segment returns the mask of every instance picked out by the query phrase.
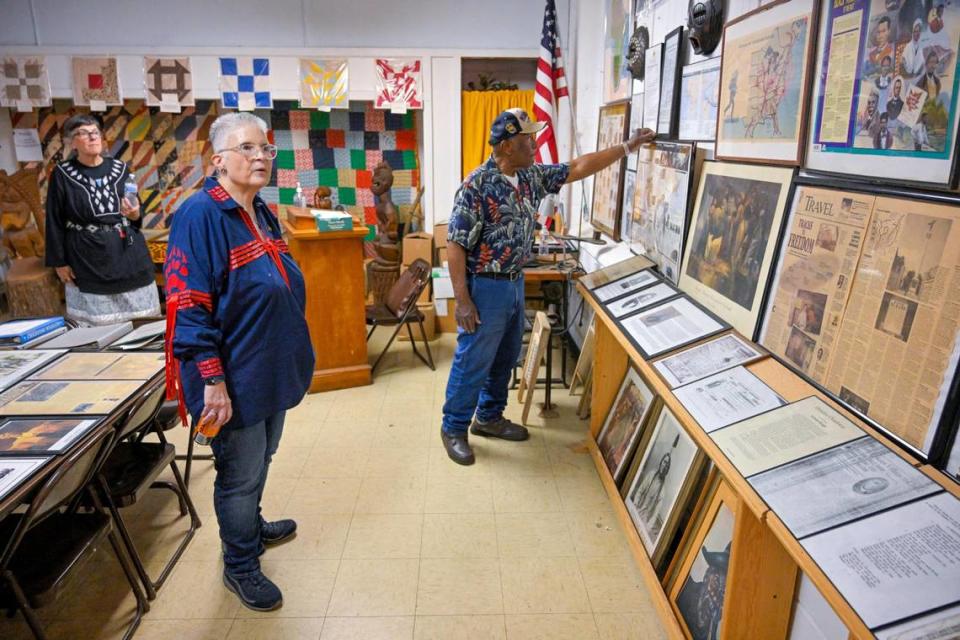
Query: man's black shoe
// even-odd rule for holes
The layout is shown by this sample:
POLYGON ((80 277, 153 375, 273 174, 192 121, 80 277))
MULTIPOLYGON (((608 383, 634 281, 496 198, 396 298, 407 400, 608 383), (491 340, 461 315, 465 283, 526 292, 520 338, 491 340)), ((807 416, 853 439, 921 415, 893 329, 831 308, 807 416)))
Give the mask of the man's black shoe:
POLYGON ((478 436, 498 438, 511 441, 523 441, 529 439, 529 431, 523 426, 515 423, 503 417, 486 424, 475 418, 470 429, 471 433, 478 436))
POLYGON ((282 594, 279 588, 261 572, 257 571, 241 576, 231 576, 225 571, 223 575, 223 583, 230 591, 237 595, 243 605, 254 611, 272 611, 281 607, 283 603, 282 594))
POLYGON ((263 544, 270 546, 277 545, 289 541, 296 535, 297 525, 295 521, 291 519, 285 519, 269 522, 261 518, 260 531, 260 537, 263 544))
POLYGON ((451 460, 458 464, 468 466, 474 464, 475 458, 473 451, 468 442, 468 437, 466 434, 460 435, 449 435, 441 430, 442 440, 447 453, 451 460))

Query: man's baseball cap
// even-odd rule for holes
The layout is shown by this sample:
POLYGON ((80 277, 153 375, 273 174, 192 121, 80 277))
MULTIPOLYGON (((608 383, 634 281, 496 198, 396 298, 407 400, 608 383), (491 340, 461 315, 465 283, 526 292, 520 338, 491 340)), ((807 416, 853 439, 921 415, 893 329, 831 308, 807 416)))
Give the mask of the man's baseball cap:
POLYGON ((489 144, 492 146, 511 138, 519 134, 535 134, 546 127, 546 122, 533 122, 524 110, 519 108, 513 108, 500 113, 494 121, 490 130, 489 144))

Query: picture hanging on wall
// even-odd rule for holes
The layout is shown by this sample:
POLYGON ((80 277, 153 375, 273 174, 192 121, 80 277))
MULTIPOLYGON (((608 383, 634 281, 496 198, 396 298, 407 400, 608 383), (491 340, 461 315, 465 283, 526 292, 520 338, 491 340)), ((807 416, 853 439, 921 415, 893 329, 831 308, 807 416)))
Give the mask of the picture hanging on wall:
POLYGON ((179 113, 183 107, 195 106, 191 65, 190 57, 165 58, 148 56, 143 58, 144 83, 147 106, 158 107, 165 112, 179 113))
POLYGON ((663 43, 662 70, 660 85, 660 104, 656 132, 660 135, 668 137, 675 137, 677 129, 677 119, 679 108, 681 69, 681 59, 683 40, 683 27, 680 26, 666 36, 663 43))
POLYGON ((222 106, 243 111, 251 111, 255 109, 270 109, 273 105, 270 79, 271 75, 269 58, 257 58, 245 56, 219 58, 220 70, 220 90, 222 106))
POLYGON ((73 57, 72 61, 73 83, 73 96, 74 104, 78 106, 88 106, 95 111, 104 111, 106 106, 122 105, 122 101, 117 66, 117 59, 113 57, 73 57))
POLYGON ((717 118, 719 99, 720 57, 683 67, 680 94, 680 109, 678 135, 679 140, 700 141, 711 141, 716 139, 717 118))
POLYGON ((690 224, 679 284, 681 288, 744 335, 751 339, 755 334, 772 262, 779 238, 794 171, 790 168, 711 162, 704 162, 690 224))
POLYGON ((325 110, 336 108, 345 109, 349 107, 348 93, 349 85, 348 62, 346 58, 317 59, 313 58, 301 58, 299 62, 300 74, 300 107, 305 108, 314 108, 325 110))
POLYGON ((380 59, 375 59, 376 89, 375 107, 379 109, 388 109, 395 113, 403 113, 410 109, 422 109, 421 59, 402 58, 380 59))
POLYGON ((820 43, 816 61, 813 125, 808 147, 807 166, 815 170, 948 187, 954 179, 958 117, 957 101, 960 78, 958 47, 960 40, 960 6, 955 3, 913 1, 900 3, 883 0, 823 0, 820 43))
MULTIPOLYGON (((599 172, 594 176, 592 205, 590 222, 594 228, 608 234, 615 242, 621 239, 620 212, 626 160, 622 158, 599 172)), ((622 144, 627 139, 629 120, 629 101, 624 100, 610 105, 605 105, 600 108, 597 149, 604 149, 622 144)))
POLYGON ((727 23, 725 27, 720 84, 720 102, 717 127, 717 157, 721 159, 756 161, 772 164, 800 165, 805 137, 812 53, 816 30, 816 0, 776 0, 727 23))
POLYGON ((0 106, 23 111, 29 111, 35 108, 49 106, 51 102, 50 82, 47 71, 46 60, 44 56, 31 56, 29 57, 4 57, 0 63, 0 106))
POLYGON ((631 0, 607 0, 606 5, 604 38, 603 85, 603 102, 608 103, 629 98, 631 94, 632 78, 627 59, 630 38, 632 31, 631 8, 632 4, 631 0))
POLYGON ((645 60, 644 101, 643 127, 656 131, 659 123, 661 65, 662 58, 663 44, 659 43, 647 49, 645 60))

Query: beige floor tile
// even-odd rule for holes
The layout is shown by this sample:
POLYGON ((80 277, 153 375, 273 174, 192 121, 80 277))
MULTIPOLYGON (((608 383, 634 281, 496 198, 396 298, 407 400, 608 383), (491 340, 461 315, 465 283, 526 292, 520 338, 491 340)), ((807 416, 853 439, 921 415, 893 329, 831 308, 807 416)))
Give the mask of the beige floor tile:
POLYGON ((459 465, 449 458, 442 443, 438 427, 435 433, 431 433, 430 438, 428 470, 429 479, 440 478, 491 478, 495 469, 490 461, 489 450, 486 444, 475 442, 475 438, 470 440, 477 460, 475 464, 470 466, 459 465))
POLYGON ((423 447, 388 447, 374 446, 370 451, 370 455, 364 476, 371 477, 424 476, 427 472, 428 451, 423 447))
POLYGON ((579 562, 593 612, 610 613, 643 612, 650 611, 652 606, 644 585, 643 580, 634 564, 617 559, 583 558, 579 562))
POLYGON ((424 508, 426 485, 426 476, 413 476, 411 477, 368 477, 363 480, 356 506, 356 513, 422 513, 424 508))
POLYGON ((575 551, 563 513, 518 514, 500 513, 496 517, 498 546, 500 557, 541 557, 574 556, 575 551))
POLYGON ((507 640, 598 640, 598 635, 593 616, 589 614, 532 614, 530 615, 507 615, 505 620, 507 633, 507 640))
POLYGON ((357 478, 302 478, 295 483, 286 506, 286 510, 291 513, 311 514, 352 513, 360 490, 361 480, 357 478))
POLYGON ((325 613, 336 576, 339 562, 335 560, 289 560, 281 559, 275 555, 265 555, 261 564, 264 574, 278 586, 283 594, 283 608, 274 612, 256 612, 243 607, 238 610, 237 618, 290 617, 322 617, 325 613))
POLYGON ((551 463, 545 447, 533 438, 529 441, 521 442, 491 441, 492 453, 490 457, 490 462, 494 467, 494 474, 498 476, 527 476, 552 475, 551 463))
POLYGON ((234 621, 229 631, 227 640, 274 640, 282 638, 284 640, 316 640, 319 636, 324 623, 324 618, 280 618, 275 616, 268 619, 238 619, 234 621))
POLYGON ((333 410, 330 417, 318 427, 319 434, 315 447, 319 446, 355 448, 368 448, 373 445, 375 429, 375 424, 374 420, 360 422, 340 419, 333 410))
POLYGON ((237 597, 224 586, 222 580, 222 565, 218 562, 191 562, 181 561, 159 593, 157 598, 151 605, 150 618, 155 620, 164 619, 192 619, 233 618, 241 606, 237 597))
POLYGON ((320 441, 310 453, 301 474, 301 478, 362 478, 366 470, 369 457, 369 447, 329 447, 320 441))
POLYGON ((407 616, 415 614, 419 561, 408 559, 342 559, 327 614, 329 616, 407 616))
POLYGON ((327 617, 319 640, 409 640, 413 638, 414 622, 414 617, 327 617))
POLYGON ((420 564, 419 582, 417 598, 417 615, 428 615, 503 614, 503 600, 501 592, 499 562, 495 559, 421 559, 420 564))
POLYGON ((268 477, 272 480, 283 478, 299 479, 306 463, 312 447, 300 447, 285 443, 281 441, 281 445, 272 460, 269 468, 268 477))
POLYGON ((493 514, 434 514, 428 513, 424 516, 423 537, 421 551, 421 558, 494 558, 498 557, 496 524, 493 514))
POLYGON ((376 447, 390 448, 397 447, 419 447, 426 448, 434 443, 431 437, 435 430, 439 430, 439 421, 435 423, 429 418, 419 418, 407 416, 394 416, 381 419, 374 432, 374 442, 376 447))
MULTIPOLYGON (((261 503, 264 517, 271 520, 275 519, 286 510, 291 495, 299 480, 291 478, 268 478, 261 503)), ((212 496, 209 504, 211 504, 210 515, 213 516, 212 501, 212 496)))
POLYGON ((418 558, 420 553, 423 518, 422 514, 355 514, 352 520, 343 553, 343 558, 418 558))
POLYGON ((610 508, 610 499, 597 475, 590 476, 586 474, 575 476, 558 477, 556 481, 564 511, 585 511, 606 508, 610 508))
POLYGON ((512 614, 557 613, 590 613, 590 605, 576 558, 503 558, 501 562, 502 579, 505 613, 512 614))
POLYGON ((558 443, 551 441, 546 448, 555 476, 559 477, 572 476, 577 476, 584 474, 592 476, 596 474, 596 467, 585 441, 582 438, 572 443, 558 443))
POLYGON ((506 640, 504 617, 500 615, 456 615, 454 616, 417 616, 414 636, 415 640, 506 640))
POLYGON ((633 613, 595 613, 594 617, 599 634, 600 640, 661 640, 667 637, 660 622, 655 613, 651 612, 647 614, 633 613))
POLYGON ((152 620, 148 612, 135 635, 136 640, 169 640, 173 638, 180 640, 224 640, 229 634, 233 621, 228 619, 190 620, 152 620))
POLYGON ((608 509, 601 509, 590 511, 565 512, 565 516, 577 554, 581 557, 613 557, 622 558, 626 561, 632 562, 626 539, 614 512, 608 509))
POLYGON ((331 559, 335 560, 341 558, 352 516, 348 514, 309 514, 287 513, 282 516, 294 519, 297 523, 297 534, 293 540, 268 550, 268 554, 284 560, 306 559, 310 560, 331 559))
POLYGON ((554 477, 550 476, 495 476, 493 480, 493 490, 494 508, 497 513, 532 513, 561 511, 561 503, 554 477))
POLYGON ((475 477, 459 478, 428 478, 426 496, 425 509, 426 513, 493 513, 493 502, 491 480, 484 477, 475 477))

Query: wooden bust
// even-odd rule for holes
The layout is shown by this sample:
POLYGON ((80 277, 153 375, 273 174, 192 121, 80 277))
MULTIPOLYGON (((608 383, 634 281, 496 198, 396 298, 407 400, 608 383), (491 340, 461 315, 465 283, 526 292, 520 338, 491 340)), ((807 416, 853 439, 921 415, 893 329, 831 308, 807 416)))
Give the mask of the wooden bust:
POLYGON ((331 189, 326 186, 320 186, 315 189, 313 200, 313 208, 327 210, 332 210, 331 189))

